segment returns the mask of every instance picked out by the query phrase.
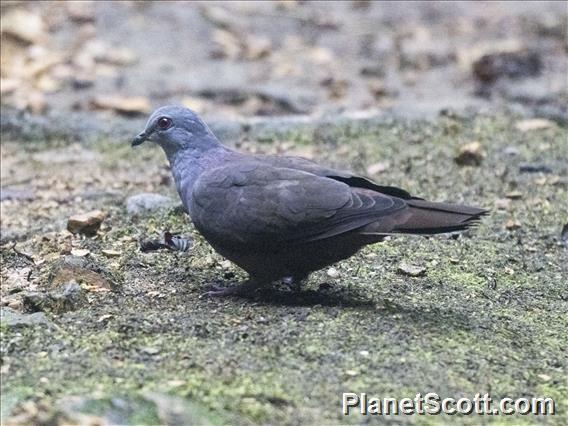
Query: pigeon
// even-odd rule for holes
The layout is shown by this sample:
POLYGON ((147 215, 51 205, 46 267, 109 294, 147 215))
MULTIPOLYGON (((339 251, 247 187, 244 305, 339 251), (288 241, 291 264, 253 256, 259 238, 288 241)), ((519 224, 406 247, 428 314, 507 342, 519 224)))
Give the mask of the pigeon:
POLYGON ((279 280, 298 285, 312 272, 352 256, 366 245, 376 243, 393 234, 411 234, 426 235, 462 231, 477 223, 487 211, 477 207, 429 201, 416 197, 397 187, 380 185, 365 177, 349 172, 326 167, 301 157, 244 154, 222 144, 207 125, 195 112, 180 106, 165 106, 156 110, 150 117, 143 132, 133 139, 132 147, 148 141, 158 144, 166 154, 178 193, 196 228, 217 252, 246 271, 250 278, 239 285, 222 287, 214 286, 208 294, 214 296, 248 293, 279 280))

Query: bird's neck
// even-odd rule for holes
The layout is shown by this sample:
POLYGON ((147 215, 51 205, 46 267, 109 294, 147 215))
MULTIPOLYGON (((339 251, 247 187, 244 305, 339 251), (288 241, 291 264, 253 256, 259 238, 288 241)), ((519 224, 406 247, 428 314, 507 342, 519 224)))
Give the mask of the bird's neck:
POLYGON ((186 148, 173 153, 166 152, 176 187, 183 204, 187 211, 191 213, 190 209, 192 198, 193 187, 203 172, 214 167, 224 155, 231 152, 230 149, 220 144, 216 144, 208 149, 204 150, 196 148, 186 148))

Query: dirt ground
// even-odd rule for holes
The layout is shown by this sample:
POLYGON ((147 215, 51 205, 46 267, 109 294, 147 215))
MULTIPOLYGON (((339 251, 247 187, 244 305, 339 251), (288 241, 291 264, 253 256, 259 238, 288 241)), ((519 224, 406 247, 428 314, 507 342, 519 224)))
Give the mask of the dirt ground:
POLYGON ((288 2, 171 4, 108 2, 85 7, 72 3, 2 3, 1 266, 1 424, 304 424, 431 423, 564 424, 568 421, 567 339, 568 223, 568 154, 565 3, 333 3, 288 2), (214 252, 181 209, 163 153, 149 144, 132 150, 128 140, 142 129, 147 112, 160 104, 180 102, 202 112, 219 137, 244 151, 295 154, 366 175, 383 184, 400 186, 423 198, 480 205, 491 211, 478 227, 459 236, 399 237, 366 248, 353 258, 312 275, 299 294, 279 284, 247 298, 203 298, 207 284, 226 284, 246 278, 243 272, 214 252), (343 391, 402 398, 429 392, 456 398, 489 392, 493 398, 552 397, 556 402, 556 416, 346 417, 340 413, 343 391), (141 251, 141 243, 161 238, 165 230, 178 232, 194 244, 190 251, 141 251), (66 231, 70 216, 100 209, 105 217, 99 230, 92 236, 66 231), (143 192, 167 196, 153 209, 133 209, 128 201, 143 192), (41 27, 27 32, 13 22, 13 11, 24 11, 25 28, 41 27), (473 151, 467 164, 458 164, 468 146, 473 151))

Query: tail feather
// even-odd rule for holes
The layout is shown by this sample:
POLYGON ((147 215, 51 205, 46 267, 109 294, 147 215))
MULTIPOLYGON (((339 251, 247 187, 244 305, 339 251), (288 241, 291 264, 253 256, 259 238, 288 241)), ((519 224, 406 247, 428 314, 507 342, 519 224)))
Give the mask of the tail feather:
POLYGON ((487 210, 475 207, 443 203, 429 202, 424 200, 413 199, 409 200, 405 200, 409 207, 409 212, 408 219, 403 223, 395 227, 393 232, 397 233, 416 234, 434 234, 452 232, 464 230, 478 223, 480 219, 483 215, 487 214, 487 210))

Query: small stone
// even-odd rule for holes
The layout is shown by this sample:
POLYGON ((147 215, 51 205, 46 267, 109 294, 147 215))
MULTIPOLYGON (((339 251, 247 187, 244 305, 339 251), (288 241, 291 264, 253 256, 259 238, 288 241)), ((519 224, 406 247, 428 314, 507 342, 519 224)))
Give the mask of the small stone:
POLYGON ((169 197, 154 193, 141 193, 130 197, 126 201, 127 212, 132 215, 137 215, 165 208, 171 207, 176 203, 169 197))
POLYGON ((457 155, 454 160, 458 164, 464 166, 466 165, 471 166, 479 166, 482 162, 485 157, 485 153, 483 150, 482 145, 478 142, 473 142, 464 145, 460 147, 457 155))
POLYGON ((515 200, 520 199, 522 198, 523 194, 519 191, 510 191, 512 192, 508 192, 505 196, 509 199, 515 200))
POLYGON ((121 252, 115 250, 109 249, 102 249, 101 251, 103 255, 104 255, 107 257, 117 257, 121 255, 121 252))
POLYGON ((510 204, 510 199, 504 198, 500 199, 496 199, 494 205, 495 203, 495 208, 498 210, 506 210, 509 208, 510 204))
POLYGON ((375 175, 383 172, 387 170, 389 166, 388 163, 384 162, 378 162, 376 163, 371 165, 367 167, 366 171, 368 175, 375 175))
POLYGON ((220 263, 221 268, 226 269, 230 269, 232 264, 229 260, 225 260, 220 263))
POLYGON ((544 374, 539 374, 538 376, 541 380, 545 381, 549 381, 553 378, 551 376, 544 374))
POLYGON ((42 312, 38 312, 31 314, 24 314, 16 311, 10 308, 4 307, 0 309, 0 322, 7 325, 9 327, 25 327, 32 326, 40 324, 46 325, 50 325, 50 322, 42 312))
POLYGON ((327 275, 331 278, 335 278, 339 277, 340 273, 339 272, 336 268, 332 267, 327 270, 327 275))
POLYGON ((513 146, 507 146, 503 151, 505 155, 507 155, 512 157, 516 156, 520 154, 520 152, 518 148, 513 146))
POLYGON ((95 210, 87 213, 75 215, 68 219, 67 230, 74 234, 95 235, 106 216, 105 213, 99 210, 95 210))
POLYGON ((402 274, 413 277, 417 277, 422 276, 426 274, 426 269, 425 267, 413 265, 405 263, 403 263, 398 267, 397 271, 402 274))
POLYGON ((369 356, 369 352, 366 350, 363 350, 359 351, 359 354, 364 357, 368 357, 369 356))
POLYGON ((519 229, 522 227, 521 222, 515 219, 511 219, 509 220, 508 220, 505 226, 507 230, 514 230, 519 229))
POLYGON ((359 374, 358 371, 354 370, 348 370, 344 373, 346 373, 346 375, 351 376, 357 376, 359 374))
POLYGON ((71 255, 79 257, 84 257, 90 254, 90 251, 86 249, 72 249, 71 251, 71 255))
POLYGON ((156 347, 144 347, 143 349, 142 347, 142 352, 143 352, 149 355, 156 355, 160 353, 160 349, 156 347))

